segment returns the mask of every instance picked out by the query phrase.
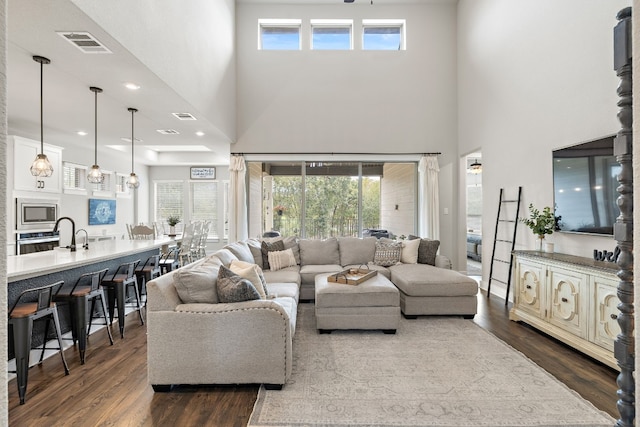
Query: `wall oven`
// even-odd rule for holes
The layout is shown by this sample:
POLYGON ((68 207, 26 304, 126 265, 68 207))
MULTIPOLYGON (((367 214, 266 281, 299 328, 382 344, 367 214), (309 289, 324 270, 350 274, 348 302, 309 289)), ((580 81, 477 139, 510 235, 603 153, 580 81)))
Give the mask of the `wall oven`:
POLYGON ((52 230, 58 217, 58 204, 57 200, 49 199, 28 199, 16 198, 16 230, 52 230))
POLYGON ((16 255, 23 255, 25 254, 51 250, 59 246, 60 237, 59 236, 59 232, 47 231, 42 232, 33 232, 17 233, 16 242, 16 255))

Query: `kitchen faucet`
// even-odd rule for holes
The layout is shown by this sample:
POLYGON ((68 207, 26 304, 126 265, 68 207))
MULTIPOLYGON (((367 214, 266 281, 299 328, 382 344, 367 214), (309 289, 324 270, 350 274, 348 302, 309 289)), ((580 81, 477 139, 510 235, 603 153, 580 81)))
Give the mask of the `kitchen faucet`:
POLYGON ((75 233, 76 235, 75 227, 75 223, 73 219, 65 216, 66 217, 60 217, 56 222, 54 227, 53 232, 57 232, 59 223, 63 220, 67 220, 71 222, 72 226, 72 232, 71 243, 69 247, 71 252, 75 252, 76 250, 75 233))
POLYGON ((85 233, 85 238, 83 246, 84 249, 89 249, 88 234, 86 230, 84 229, 80 229, 74 234, 78 235, 77 234, 81 232, 81 231, 85 233))

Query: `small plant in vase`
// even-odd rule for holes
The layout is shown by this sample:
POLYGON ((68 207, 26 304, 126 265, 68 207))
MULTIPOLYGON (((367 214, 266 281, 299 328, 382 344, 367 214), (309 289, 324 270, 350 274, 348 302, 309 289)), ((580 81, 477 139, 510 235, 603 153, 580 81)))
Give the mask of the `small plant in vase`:
POLYGON ((544 239, 547 234, 552 234, 556 226, 556 218, 554 212, 552 212, 550 207, 544 207, 542 211, 534 207, 533 204, 529 204, 530 218, 519 218, 519 221, 528 226, 539 239, 539 250, 542 251, 542 244, 544 239))
POLYGON ((282 205, 277 205, 272 209, 281 217, 286 209, 286 207, 282 205))
POLYGON ((182 220, 176 215, 171 215, 167 218, 167 222, 170 228, 169 233, 170 234, 175 234, 175 226, 182 220))

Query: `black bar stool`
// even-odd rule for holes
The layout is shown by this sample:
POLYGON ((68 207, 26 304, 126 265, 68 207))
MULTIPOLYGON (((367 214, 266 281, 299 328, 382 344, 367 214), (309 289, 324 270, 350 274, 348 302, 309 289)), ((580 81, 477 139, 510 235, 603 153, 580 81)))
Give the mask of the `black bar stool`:
MULTIPOLYGON (((62 286, 65 282, 61 281, 49 285, 23 291, 8 312, 8 323, 13 329, 14 348, 16 365, 17 382, 20 404, 24 404, 27 386, 29 363, 34 320, 41 319, 47 317, 53 319, 61 357, 66 376, 70 373, 64 355, 62 343, 60 325, 56 305, 53 301, 54 289, 62 286), (27 296, 33 293, 37 294, 37 301, 25 301, 27 296)), ((49 322, 47 322, 44 334, 43 350, 45 349, 49 322)))
POLYGON ((65 303, 69 306, 69 310, 72 327, 72 334, 74 346, 77 340, 81 363, 82 365, 85 361, 85 354, 87 339, 90 331, 96 300, 99 299, 101 303, 110 344, 113 345, 113 340, 110 327, 108 320, 108 313, 104 293, 100 285, 109 270, 105 268, 99 271, 82 274, 77 280, 73 286, 62 286, 53 298, 55 302, 65 303), (88 301, 91 301, 91 310, 88 317, 88 301), (87 316, 89 325, 87 326, 87 316))
POLYGON ((155 278, 161 276, 160 263, 160 254, 156 254, 149 257, 141 267, 136 268, 135 273, 137 277, 140 295, 146 295, 146 283, 155 278))
POLYGON ((169 272, 178 268, 180 264, 178 257, 179 251, 179 247, 175 246, 177 247, 170 248, 166 253, 162 255, 159 262, 161 271, 161 274, 165 274, 169 272))
POLYGON ((138 313, 140 318, 141 324, 144 324, 141 308, 141 303, 135 271, 140 262, 140 260, 130 262, 121 264, 116 270, 113 275, 107 277, 102 281, 101 285, 107 289, 109 316, 112 325, 114 315, 115 305, 117 305, 118 311, 118 320, 121 338, 124 338, 125 308, 125 302, 127 299, 127 288, 131 287, 134 291, 138 313))

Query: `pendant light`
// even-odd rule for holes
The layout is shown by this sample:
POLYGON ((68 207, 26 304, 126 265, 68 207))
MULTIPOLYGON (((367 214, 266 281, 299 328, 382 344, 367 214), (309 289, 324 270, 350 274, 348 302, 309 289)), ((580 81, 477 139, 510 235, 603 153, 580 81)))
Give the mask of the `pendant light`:
POLYGON ((40 131, 41 147, 40 154, 37 155, 31 166, 30 171, 33 176, 40 177, 50 177, 53 173, 53 168, 48 158, 44 153, 43 121, 43 64, 50 64, 50 60, 41 56, 33 56, 33 60, 40 63, 40 131))
POLYGON ((101 88, 91 86, 90 89, 95 95, 95 105, 94 109, 95 113, 94 117, 95 117, 94 147, 94 163, 90 170, 88 174, 87 179, 90 183, 97 184, 101 184, 104 180, 104 175, 97 163, 97 99, 98 93, 102 92, 101 88))
POLYGON ((131 114, 131 172, 127 184, 128 188, 136 189, 139 187, 140 183, 138 176, 134 173, 134 140, 135 142, 134 135, 134 115, 138 110, 130 107, 128 110, 131 114))
POLYGON ((482 164, 478 162, 477 158, 473 163, 470 164, 468 171, 472 174, 478 174, 482 173, 482 164))

